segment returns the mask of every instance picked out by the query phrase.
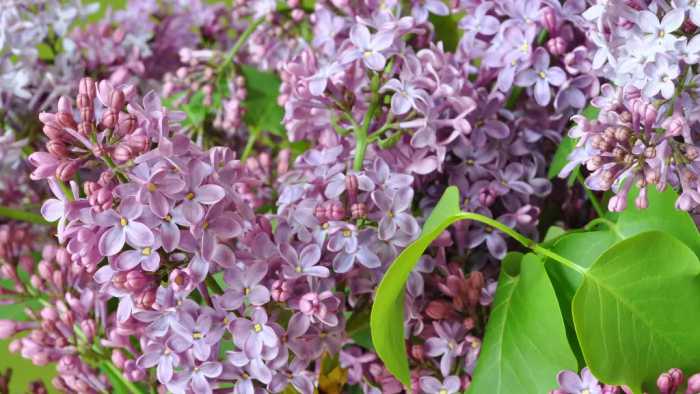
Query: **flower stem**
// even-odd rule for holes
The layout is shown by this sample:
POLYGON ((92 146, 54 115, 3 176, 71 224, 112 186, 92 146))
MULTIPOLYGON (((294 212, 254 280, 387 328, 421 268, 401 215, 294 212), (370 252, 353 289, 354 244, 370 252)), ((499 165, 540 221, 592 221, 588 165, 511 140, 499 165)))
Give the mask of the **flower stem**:
POLYGON ((524 236, 513 229, 503 224, 498 221, 486 216, 469 212, 461 212, 458 217, 463 220, 471 220, 479 222, 496 229, 506 234, 514 239, 527 248, 531 250, 538 255, 550 258, 567 267, 580 273, 585 274, 586 270, 572 261, 549 250, 541 246, 534 241, 524 236))
POLYGON ((237 53, 250 36, 256 29, 259 25, 263 23, 265 19, 265 15, 253 21, 246 29, 238 38, 238 39, 227 55, 219 68, 219 72, 221 72, 231 65, 237 53))
POLYGON ((51 223, 45 220, 40 214, 2 206, 0 206, 0 217, 4 217, 9 219, 27 222, 36 224, 45 225, 50 225, 51 223))
POLYGON ((247 142, 243 152, 241 156, 241 162, 246 163, 244 162, 248 159, 252 152, 256 141, 260 133, 259 129, 255 127, 251 127, 247 142))
POLYGON ((367 148, 369 144, 368 133, 371 122, 375 114, 379 107, 380 95, 378 91, 379 89, 379 73, 374 73, 371 82, 371 97, 369 106, 366 113, 361 127, 356 127, 355 132, 356 144, 353 169, 359 172, 362 168, 367 148))

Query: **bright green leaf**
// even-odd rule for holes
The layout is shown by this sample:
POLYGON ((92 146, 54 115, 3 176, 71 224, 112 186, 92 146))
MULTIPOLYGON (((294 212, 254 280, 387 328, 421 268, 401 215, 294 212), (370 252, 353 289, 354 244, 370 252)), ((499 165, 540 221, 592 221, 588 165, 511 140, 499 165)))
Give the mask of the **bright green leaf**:
POLYGON ((254 127, 260 130, 267 131, 280 136, 284 136, 285 132, 282 122, 284 111, 277 103, 281 82, 278 76, 272 72, 262 71, 250 66, 243 65, 239 68, 246 80, 246 84, 247 96, 243 103, 246 112, 244 116, 244 120, 248 126, 254 127))
POLYGON ((553 157, 547 173, 548 178, 551 179, 556 178, 564 167, 568 164, 568 158, 571 153, 575 147, 576 141, 569 137, 564 137, 561 141, 553 157))
MULTIPOLYGON (((550 249, 554 253, 573 261, 578 265, 585 268, 590 267, 597 258, 606 250, 615 243, 617 239, 611 231, 571 232, 563 236, 554 243, 550 249)), ((559 304, 571 347, 582 362, 580 347, 577 340, 572 317, 571 306, 574 295, 583 280, 582 273, 569 269, 554 261, 548 259, 544 261, 546 270, 552 282, 559 304)))
POLYGON ((378 287, 371 313, 370 323, 372 340, 377 353, 384 363, 387 369, 399 379, 405 386, 410 387, 410 374, 404 337, 404 296, 405 284, 411 272, 425 250, 439 234, 453 222, 459 220, 460 209, 459 204, 459 190, 449 186, 425 223, 421 236, 404 250, 390 266, 378 287))
POLYGON ((480 356, 468 392, 502 394, 509 393, 545 393, 557 387, 556 374, 562 369, 577 370, 577 361, 568 343, 564 325, 552 284, 548 280, 541 259, 533 254, 509 253, 502 262, 498 288, 492 307, 480 356))
POLYGON ((674 367, 681 368, 687 373, 696 371, 700 366, 700 331, 698 327, 697 309, 700 298, 700 262, 691 249, 669 234, 657 230, 640 234, 617 243, 602 254, 588 270, 582 283, 573 300, 573 318, 577 334, 586 363, 596 377, 608 384, 626 384, 637 394, 641 394, 643 389, 647 392, 657 392, 655 381, 660 373, 674 367))
POLYGON ((454 53, 456 50, 460 40, 463 34, 462 30, 458 28, 459 21, 463 18, 464 13, 457 13, 443 16, 433 14, 429 14, 429 19, 435 28, 435 42, 442 42, 445 51, 454 53))
POLYGON ((638 192, 635 190, 630 192, 627 209, 620 214, 617 224, 618 231, 626 238, 646 231, 657 230, 669 233, 687 245, 696 255, 700 256, 700 234, 696 225, 691 216, 686 212, 675 208, 675 202, 678 196, 673 190, 669 188, 663 192, 659 192, 651 186, 648 190, 648 197, 649 207, 643 210, 637 209, 634 202, 638 192))

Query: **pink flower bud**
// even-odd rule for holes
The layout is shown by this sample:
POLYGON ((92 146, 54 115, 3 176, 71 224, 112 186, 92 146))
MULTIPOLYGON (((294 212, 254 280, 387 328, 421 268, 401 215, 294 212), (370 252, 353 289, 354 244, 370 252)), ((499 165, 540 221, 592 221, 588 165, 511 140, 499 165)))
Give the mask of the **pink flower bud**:
POLYGON ((420 344, 415 344, 411 346, 411 356, 416 360, 420 362, 424 361, 425 351, 424 346, 420 344))
POLYGON ((118 112, 124 107, 125 103, 125 96, 124 92, 118 89, 114 89, 112 92, 110 99, 110 107, 113 111, 118 112))
POLYGON ((125 163, 133 157, 133 152, 131 148, 126 144, 120 143, 114 149, 111 156, 116 162, 121 163, 125 163))
POLYGON ((627 205, 627 203, 626 196, 618 194, 610 198, 608 205, 608 209, 612 212, 620 212, 624 211, 627 205))
POLYGON ((17 324, 15 321, 11 320, 6 320, 2 319, 4 320, 0 320, 0 339, 6 339, 14 335, 17 331, 17 324))
POLYGON ((87 95, 93 101, 96 96, 96 86, 95 81, 89 77, 85 77, 80 79, 79 86, 79 93, 87 95))
POLYGON ((53 155, 59 158, 64 158, 68 156, 69 152, 65 144, 59 140, 52 139, 47 142, 46 147, 47 151, 53 155))
POLYGON ((293 11, 292 9, 291 15, 292 19, 296 22, 299 22, 303 20, 305 14, 303 10, 299 9, 294 9, 293 11))
POLYGON ((66 182, 71 180, 80 167, 80 160, 71 160, 69 161, 64 161, 60 163, 56 169, 55 177, 60 180, 66 182))
POLYGON ((123 369, 124 364, 128 359, 120 349, 114 349, 111 357, 112 361, 118 368, 123 369))
POLYGON ((331 220, 337 221, 341 220, 345 218, 345 209, 342 204, 338 201, 332 201, 329 205, 327 210, 326 215, 331 220))
POLYGON ((551 54, 556 56, 560 56, 566 53, 567 48, 567 44, 565 40, 561 37, 555 37, 548 40, 546 44, 548 50, 551 54))
POLYGON ((86 94, 79 94, 77 97, 76 103, 79 110, 88 109, 92 108, 93 104, 93 102, 91 98, 86 94))
POLYGON ((291 151, 285 148, 280 151, 278 155, 277 170, 278 175, 282 175, 286 173, 289 169, 289 163, 291 156, 291 151))
POLYGON ((368 213, 368 209, 365 203, 355 203, 351 205, 351 215, 353 219, 364 218, 366 217, 368 213))
POLYGON ((639 194, 636 198, 635 201, 635 206, 639 209, 644 209, 648 208, 647 189, 646 187, 642 187, 639 194))
POLYGON ((687 385, 687 389, 686 394, 695 394, 700 392, 700 372, 689 377, 687 385))
POLYGON ((119 118, 119 112, 115 111, 115 110, 110 108, 104 112, 102 117, 101 124, 105 127, 109 129, 113 128, 117 123, 119 118))
POLYGON ((46 123, 48 124, 44 124, 43 129, 42 129, 44 133, 49 139, 53 140, 57 140, 63 138, 65 134, 61 128, 60 125, 53 123, 46 123))
POLYGON ((81 121, 81 123, 90 123, 90 125, 88 128, 85 124, 84 128, 86 128, 88 133, 92 128, 92 124, 91 124, 94 119, 94 111, 92 107, 86 107, 80 109, 81 121))
POLYGON ((135 130, 137 125, 137 121, 136 117, 132 114, 121 114, 119 118, 117 129, 119 135, 124 136, 130 134, 135 130))
POLYGON ((96 328, 95 323, 93 320, 84 320, 80 322, 80 326, 83 331, 85 334, 89 342, 91 342, 94 337, 96 332, 96 328))
POLYGON ((129 271, 126 276, 126 285, 127 289, 132 290, 140 290, 144 288, 150 281, 148 277, 144 273, 144 272, 138 269, 134 269, 136 270, 129 271))

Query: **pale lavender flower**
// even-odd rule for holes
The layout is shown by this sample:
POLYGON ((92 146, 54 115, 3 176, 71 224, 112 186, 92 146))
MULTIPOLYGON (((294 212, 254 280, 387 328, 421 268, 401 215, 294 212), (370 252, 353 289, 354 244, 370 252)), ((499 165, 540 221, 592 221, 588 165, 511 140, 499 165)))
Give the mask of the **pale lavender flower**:
POLYGON ((534 98, 539 105, 545 106, 550 102, 551 93, 549 85, 558 86, 562 85, 566 80, 566 74, 560 67, 549 67, 550 61, 550 56, 544 48, 540 47, 535 50, 533 57, 533 64, 532 68, 524 70, 517 75, 515 81, 516 85, 526 87, 534 86, 534 98))
POLYGON ((437 379, 431 376, 424 376, 419 379, 420 388, 424 393, 445 394, 452 394, 460 392, 460 380, 458 376, 450 375, 445 378, 443 382, 441 382, 437 379))
POLYGON ((174 327, 174 331, 181 336, 183 341, 187 342, 187 347, 192 347, 192 353, 197 360, 202 361, 206 361, 210 356, 212 347, 218 344, 225 331, 225 326, 214 322, 213 311, 211 308, 202 307, 198 312, 196 321, 191 314, 185 313, 180 316, 180 324, 174 327))
POLYGON ((171 201, 177 193, 181 191, 185 186, 184 181, 173 174, 169 173, 163 169, 152 171, 151 167, 145 163, 141 163, 132 169, 131 179, 135 183, 127 184, 119 188, 123 190, 120 194, 127 196, 135 195, 140 202, 148 204, 155 215, 162 217, 168 214, 171 207, 171 201))
POLYGON ((566 370, 560 372, 557 376, 557 381, 560 385, 559 390, 560 390, 567 394, 602 394, 602 390, 597 379, 593 376, 588 368, 583 368, 580 376, 574 372, 566 370))
POLYGON ((179 354, 185 351, 188 347, 188 342, 178 336, 172 336, 163 342, 158 341, 154 341, 145 346, 143 354, 137 360, 137 365, 143 368, 151 368, 157 365, 156 373, 159 383, 166 384, 172 379, 174 367, 181 363, 179 354))
POLYGON ((212 205, 223 199, 225 195, 225 191, 223 187, 215 184, 203 184, 206 178, 211 172, 211 168, 203 162, 194 159, 188 166, 188 171, 185 175, 186 186, 182 201, 176 208, 181 212, 183 217, 189 221, 193 225, 197 223, 203 218, 205 213, 203 205, 212 205))
POLYGON ((358 24, 351 29, 350 35, 350 39, 354 47, 343 54, 341 63, 346 64, 361 58, 367 67, 375 71, 381 71, 384 67, 386 62, 386 58, 382 51, 386 50, 393 44, 394 34, 392 31, 380 31, 372 35, 366 25, 358 24))
POLYGON ((464 338, 465 331, 461 324, 457 323, 439 322, 433 322, 433 326, 438 336, 434 337, 428 338, 426 342, 426 354, 431 357, 436 357, 441 356, 440 366, 440 370, 443 376, 449 376, 454 364, 455 359, 463 354, 463 345, 462 338, 464 338))
POLYGON ((114 260, 115 268, 122 271, 128 271, 139 265, 145 271, 154 272, 158 269, 160 262, 160 255, 158 251, 161 245, 160 241, 158 237, 154 237, 154 242, 150 245, 139 247, 135 249, 125 251, 119 254, 114 260))
POLYGON ((417 109, 417 103, 421 102, 426 105, 429 99, 427 94, 424 90, 419 88, 411 81, 406 79, 402 75, 401 79, 392 78, 380 89, 380 92, 389 91, 396 92, 392 95, 391 102, 391 109, 394 114, 399 115, 405 114, 412 109, 417 109))
POLYGON ((268 316, 264 309, 258 308, 252 312, 251 320, 240 318, 234 321, 231 326, 232 328, 233 339, 235 343, 239 348, 246 349, 247 353, 252 355, 262 353, 263 346, 272 347, 278 346, 279 341, 278 336, 268 323, 268 316))
POLYGON ((221 304, 225 309, 238 309, 246 303, 256 306, 261 306, 269 302, 270 298, 270 294, 268 289, 259 283, 264 279, 267 272, 267 262, 261 261, 242 268, 235 266, 226 270, 224 274, 224 279, 229 286, 224 293, 222 297, 221 304))
POLYGON ((283 244, 279 246, 280 253, 286 262, 282 269, 283 275, 288 279, 296 279, 305 276, 327 278, 330 274, 328 268, 318 264, 321 258, 321 248, 316 244, 312 244, 306 245, 298 254, 295 248, 288 244, 283 244))
MULTIPOLYGON (((342 230, 340 237, 337 232, 332 239, 336 241, 342 237, 345 241, 345 248, 337 249, 341 251, 333 258, 333 270, 337 273, 344 273, 349 271, 353 266, 356 261, 365 267, 371 269, 379 268, 382 263, 374 251, 370 247, 370 241, 378 237, 373 229, 366 229, 360 232, 357 236, 352 234, 352 230, 346 229, 342 230), (351 235, 346 235, 349 230, 351 235), (353 244, 355 248, 350 248, 353 244)), ((331 242, 329 240, 329 251, 331 242)))
POLYGON ((145 247, 154 243, 154 236, 151 230, 144 224, 136 220, 141 216, 143 209, 142 205, 132 198, 128 198, 123 200, 119 208, 119 213, 111 209, 100 213, 95 216, 95 220, 100 226, 108 228, 102 235, 99 241, 99 252, 106 256, 111 256, 116 254, 123 249, 126 242, 135 247, 145 247))
POLYGON ((447 5, 443 1, 439 0, 421 0, 413 2, 411 13, 417 24, 418 23, 422 23, 428 20, 429 13, 442 16, 448 15, 450 11, 447 5))
POLYGON ((332 62, 321 67, 309 80, 309 92, 316 96, 320 96, 325 90, 329 79, 331 79, 335 76, 343 72, 343 67, 339 64, 335 62, 332 62))
POLYGON ((177 373, 173 379, 167 384, 167 388, 175 394, 184 394, 190 391, 200 394, 212 394, 212 389, 209 380, 217 377, 222 374, 223 369, 221 363, 209 361, 195 366, 189 367, 181 372, 177 373))
POLYGON ((392 238, 398 230, 411 235, 417 235, 420 231, 417 221, 410 213, 411 204, 413 199, 413 190, 410 188, 403 188, 393 192, 388 192, 379 190, 375 191, 371 194, 372 199, 380 210, 381 214, 378 225, 378 237, 383 240, 388 240, 392 238))
POLYGON ((643 92, 646 97, 651 98, 660 92, 663 98, 669 99, 675 94, 675 87, 674 82, 678 77, 680 73, 678 65, 674 63, 670 63, 666 56, 662 55, 658 55, 655 61, 646 64, 644 71, 648 79, 644 87, 643 92))

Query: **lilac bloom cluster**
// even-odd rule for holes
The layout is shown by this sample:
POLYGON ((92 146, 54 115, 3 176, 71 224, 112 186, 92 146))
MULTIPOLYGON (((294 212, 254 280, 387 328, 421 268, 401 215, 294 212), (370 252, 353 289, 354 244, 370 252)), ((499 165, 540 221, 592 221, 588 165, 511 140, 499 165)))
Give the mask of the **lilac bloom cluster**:
POLYGON ((590 103, 601 110, 594 120, 575 115, 572 119, 576 124, 568 134, 577 140, 576 148, 569 157, 570 163, 561 173, 563 177, 581 163, 591 172, 585 183, 592 190, 612 190, 616 195, 609 200, 609 210, 618 212, 626 208, 628 191, 634 186, 641 190, 634 204, 641 209, 647 207, 646 190, 652 186, 662 190, 669 186, 681 192, 675 206, 686 211, 694 211, 700 201, 696 164, 698 149, 695 141, 697 125, 696 66, 699 60, 700 41, 694 34, 698 20, 698 8, 687 1, 673 1, 670 5, 662 7, 654 2, 625 2, 596 4, 586 10, 582 24, 596 51, 591 66, 596 74, 609 80, 590 103))

